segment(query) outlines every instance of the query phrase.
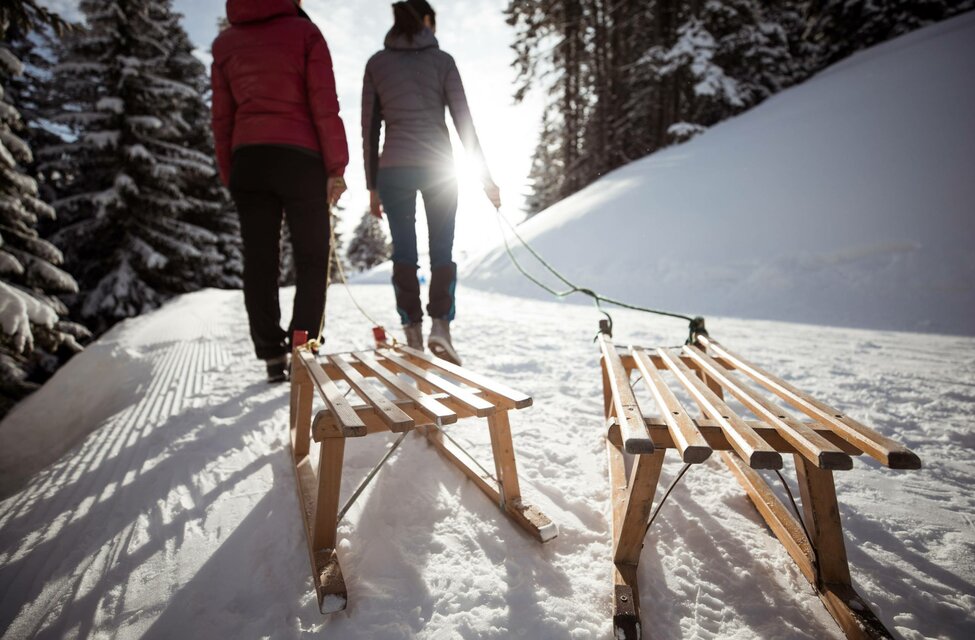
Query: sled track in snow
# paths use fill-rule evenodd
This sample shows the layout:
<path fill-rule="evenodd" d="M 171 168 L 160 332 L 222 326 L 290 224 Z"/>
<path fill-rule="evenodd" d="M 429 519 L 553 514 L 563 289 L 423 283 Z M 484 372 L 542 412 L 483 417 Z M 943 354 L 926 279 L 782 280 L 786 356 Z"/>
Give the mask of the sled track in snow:
<path fill-rule="evenodd" d="M 111 519 L 113 496 L 152 468 L 153 455 L 146 448 L 164 448 L 169 444 L 165 430 L 166 422 L 191 410 L 207 407 L 207 395 L 221 371 L 227 370 L 234 358 L 222 341 L 200 338 L 192 341 L 156 344 L 150 381 L 135 403 L 116 414 L 86 438 L 75 453 L 41 472 L 0 514 L 0 601 L 0 629 L 11 623 L 24 605 L 37 612 L 56 610 L 59 603 L 77 596 L 84 583 L 110 568 L 128 545 L 137 521 L 133 521 L 109 538 L 98 554 L 76 564 L 70 562 L 72 548 L 85 548 L 85 539 L 104 532 L 91 524 L 94 516 L 105 523 Z M 32 630 L 9 628 L 4 637 L 18 637 L 41 630 L 44 614 L 21 619 L 42 619 L 41 626 Z M 57 576 L 61 565 L 75 567 L 71 575 Z M 35 529 L 37 522 L 46 524 Z"/>

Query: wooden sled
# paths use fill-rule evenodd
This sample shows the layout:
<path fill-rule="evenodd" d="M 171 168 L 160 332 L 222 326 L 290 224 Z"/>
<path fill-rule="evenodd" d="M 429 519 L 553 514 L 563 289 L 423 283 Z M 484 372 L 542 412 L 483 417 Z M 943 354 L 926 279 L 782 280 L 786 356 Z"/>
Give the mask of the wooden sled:
<path fill-rule="evenodd" d="M 641 638 L 637 569 L 666 449 L 675 449 L 685 464 L 700 464 L 716 450 L 831 613 L 849 639 L 891 638 L 891 634 L 852 587 L 832 472 L 852 468 L 852 456 L 866 454 L 892 469 L 919 469 L 921 460 L 907 449 L 729 351 L 703 332 L 694 334 L 694 343 L 680 349 L 631 347 L 621 352 L 606 332 L 600 335 L 612 509 L 615 638 Z M 782 454 L 793 454 L 804 516 L 802 523 L 778 498 L 756 469 L 782 469 Z M 636 370 L 660 415 L 645 416 L 636 398 L 629 376 Z M 754 416 L 745 420 L 724 403 L 726 393 Z M 696 419 L 679 401 L 676 392 L 692 399 L 702 413 Z M 624 454 L 636 455 L 627 479 Z M 777 403 L 755 389 L 762 388 L 786 404 Z M 802 413 L 810 420 L 798 420 L 792 412 Z"/>
<path fill-rule="evenodd" d="M 336 543 L 343 456 L 347 438 L 357 438 L 380 432 L 405 432 L 418 428 L 445 458 L 458 467 L 511 519 L 541 543 L 557 537 L 557 526 L 536 508 L 522 501 L 507 411 L 530 407 L 532 398 L 477 374 L 406 346 L 383 347 L 378 350 L 327 355 L 319 359 L 308 349 L 296 348 L 292 359 L 290 439 L 300 504 L 307 537 L 315 589 L 322 613 L 333 613 L 346 608 L 347 592 L 336 551 Z M 465 418 L 486 418 L 493 450 L 495 477 L 491 476 L 442 434 L 441 427 Z M 317 474 L 309 455 L 312 439 L 320 448 Z M 316 391 L 325 406 L 313 416 L 313 404 Z"/>

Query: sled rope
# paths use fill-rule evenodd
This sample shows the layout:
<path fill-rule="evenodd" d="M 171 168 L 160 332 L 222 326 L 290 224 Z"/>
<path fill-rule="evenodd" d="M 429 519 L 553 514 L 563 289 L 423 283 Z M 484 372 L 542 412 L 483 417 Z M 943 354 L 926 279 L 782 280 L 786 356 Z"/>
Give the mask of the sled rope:
<path fill-rule="evenodd" d="M 367 475 L 350 497 L 337 516 L 336 522 L 340 522 L 381 469 L 400 445 L 409 433 L 409 431 L 405 431 L 396 439 L 392 445 L 373 468 Z"/>
<path fill-rule="evenodd" d="M 650 517 L 645 529 L 644 536 L 650 529 L 653 523 L 672 491 L 679 483 L 685 474 L 690 469 L 691 463 L 686 463 L 675 478 L 671 483 L 664 494 L 660 502 Z"/>
<path fill-rule="evenodd" d="M 326 292 L 332 283 L 332 273 L 333 261 L 336 266 L 339 278 L 354 306 L 363 317 L 374 326 L 386 330 L 384 325 L 373 318 L 356 299 L 348 282 L 341 260 L 333 260 L 337 239 L 335 231 L 333 205 L 328 205 L 330 237 L 327 268 L 326 269 Z M 307 342 L 307 348 L 316 351 L 322 347 L 326 322 L 326 315 L 323 311 L 318 334 L 316 338 Z M 393 347 L 398 343 L 395 337 L 390 335 Z"/>
<path fill-rule="evenodd" d="M 573 294 L 578 293 L 588 296 L 593 300 L 598 311 L 606 317 L 610 335 L 612 331 L 613 321 L 612 316 L 601 307 L 603 303 L 623 308 L 651 314 L 685 320 L 689 322 L 692 337 L 696 330 L 697 319 L 683 314 L 641 306 L 605 296 L 589 288 L 579 286 L 571 281 L 535 250 L 518 232 L 516 228 L 502 212 L 500 208 L 496 208 L 499 226 L 507 255 L 519 272 L 530 281 L 556 298 L 563 299 Z M 516 257 L 510 245 L 504 226 L 505 224 L 517 240 L 544 268 L 568 288 L 561 291 L 547 285 L 529 273 L 522 265 Z"/>
<path fill-rule="evenodd" d="M 804 522 L 803 518 L 801 515 L 793 494 L 784 477 L 778 469 L 774 470 L 780 481 L 788 497 L 799 524 L 808 542 L 813 555 L 813 567 L 816 574 L 816 579 L 817 583 L 821 583 L 820 568 L 818 558 L 818 553 Z"/>

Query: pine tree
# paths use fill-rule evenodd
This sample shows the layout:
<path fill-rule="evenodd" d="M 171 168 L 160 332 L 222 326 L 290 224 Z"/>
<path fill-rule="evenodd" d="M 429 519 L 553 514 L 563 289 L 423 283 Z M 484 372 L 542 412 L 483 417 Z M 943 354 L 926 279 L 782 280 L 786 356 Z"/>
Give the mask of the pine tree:
<path fill-rule="evenodd" d="M 7 91 L 24 71 L 24 65 L 11 50 L 7 37 L 16 33 L 20 39 L 34 27 L 44 23 L 60 27 L 64 24 L 54 15 L 36 6 L 32 0 L 17 0 L 0 6 L 0 161 L 0 416 L 6 414 L 17 401 L 32 391 L 64 361 L 80 349 L 78 339 L 88 338 L 87 330 L 65 320 L 68 311 L 56 296 L 77 291 L 77 282 L 61 268 L 62 254 L 54 246 L 39 237 L 36 227 L 39 220 L 55 218 L 55 209 L 40 199 L 37 180 L 25 173 L 25 168 L 33 163 L 33 154 L 30 146 L 21 136 L 26 134 L 26 127 L 17 107 L 17 90 Z"/>
<path fill-rule="evenodd" d="M 818 68 L 831 64 L 857 51 L 971 9 L 975 6 L 975 1 L 971 0 L 808 0 L 808 15 L 810 24 L 807 30 L 810 39 L 818 45 L 816 64 Z"/>
<path fill-rule="evenodd" d="M 173 114 L 184 147 L 198 153 L 197 160 L 207 165 L 207 170 L 190 176 L 184 191 L 198 202 L 188 213 L 186 220 L 210 231 L 218 238 L 216 244 L 209 249 L 215 253 L 206 261 L 207 269 L 200 273 L 199 286 L 226 288 L 242 288 L 243 264 L 239 220 L 228 193 L 220 182 L 215 162 L 215 153 L 210 120 L 209 96 L 211 89 L 206 67 L 193 54 L 194 48 L 177 15 L 173 14 L 169 19 L 169 42 L 173 43 L 165 65 L 167 78 L 191 87 L 194 91 L 185 95 L 179 111 Z"/>
<path fill-rule="evenodd" d="M 368 209 L 363 215 L 353 234 L 353 237 L 346 252 L 346 260 L 352 269 L 359 272 L 368 270 L 390 259 L 391 253 L 391 245 L 382 224 L 381 220 L 374 217 Z"/>
<path fill-rule="evenodd" d="M 88 25 L 69 38 L 55 74 L 65 108 L 58 121 L 74 129 L 73 140 L 45 149 L 45 164 L 58 191 L 61 216 L 51 239 L 64 250 L 67 268 L 77 277 L 82 291 L 68 300 L 76 314 L 100 333 L 119 320 L 151 310 L 170 297 L 211 283 L 222 259 L 220 235 L 193 222 L 202 216 L 219 214 L 227 205 L 215 183 L 214 161 L 206 149 L 205 134 L 201 134 L 200 87 L 186 82 L 195 78 L 180 35 L 169 0 L 82 0 L 80 5 Z"/>

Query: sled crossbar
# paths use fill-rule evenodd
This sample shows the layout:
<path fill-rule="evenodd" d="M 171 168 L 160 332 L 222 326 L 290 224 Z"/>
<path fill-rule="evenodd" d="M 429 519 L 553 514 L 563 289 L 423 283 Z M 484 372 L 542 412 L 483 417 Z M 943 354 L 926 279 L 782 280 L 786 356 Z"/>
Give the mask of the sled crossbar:
<path fill-rule="evenodd" d="M 674 449 L 684 464 L 701 464 L 716 451 L 824 603 L 849 638 L 864 639 L 891 638 L 890 633 L 852 587 L 832 473 L 852 468 L 852 456 L 867 455 L 891 469 L 919 469 L 921 460 L 905 447 L 811 396 L 722 346 L 705 334 L 695 334 L 694 343 L 678 348 L 618 348 L 607 333 L 599 336 L 612 504 L 615 637 L 635 639 L 642 636 L 637 578 L 641 551 L 649 535 L 647 526 L 666 450 Z M 793 455 L 804 517 L 802 522 L 786 507 L 757 470 L 783 468 L 783 455 Z M 626 455 L 634 456 L 627 475 Z"/>
<path fill-rule="evenodd" d="M 468 477 L 509 518 L 541 543 L 557 537 L 557 526 L 538 509 L 522 500 L 508 415 L 509 411 L 530 407 L 532 399 L 489 378 L 407 347 L 382 345 L 375 350 L 317 356 L 307 349 L 297 347 L 293 353 L 291 377 L 290 443 L 299 499 L 312 567 L 314 585 L 321 613 L 333 613 L 345 608 L 348 594 L 336 550 L 342 467 L 346 440 L 381 432 L 403 433 L 418 430 L 439 453 Z M 466 419 L 483 419 L 487 421 L 494 461 L 493 476 L 443 433 L 442 428 Z M 312 461 L 312 446 L 318 447 L 317 470 Z"/>

